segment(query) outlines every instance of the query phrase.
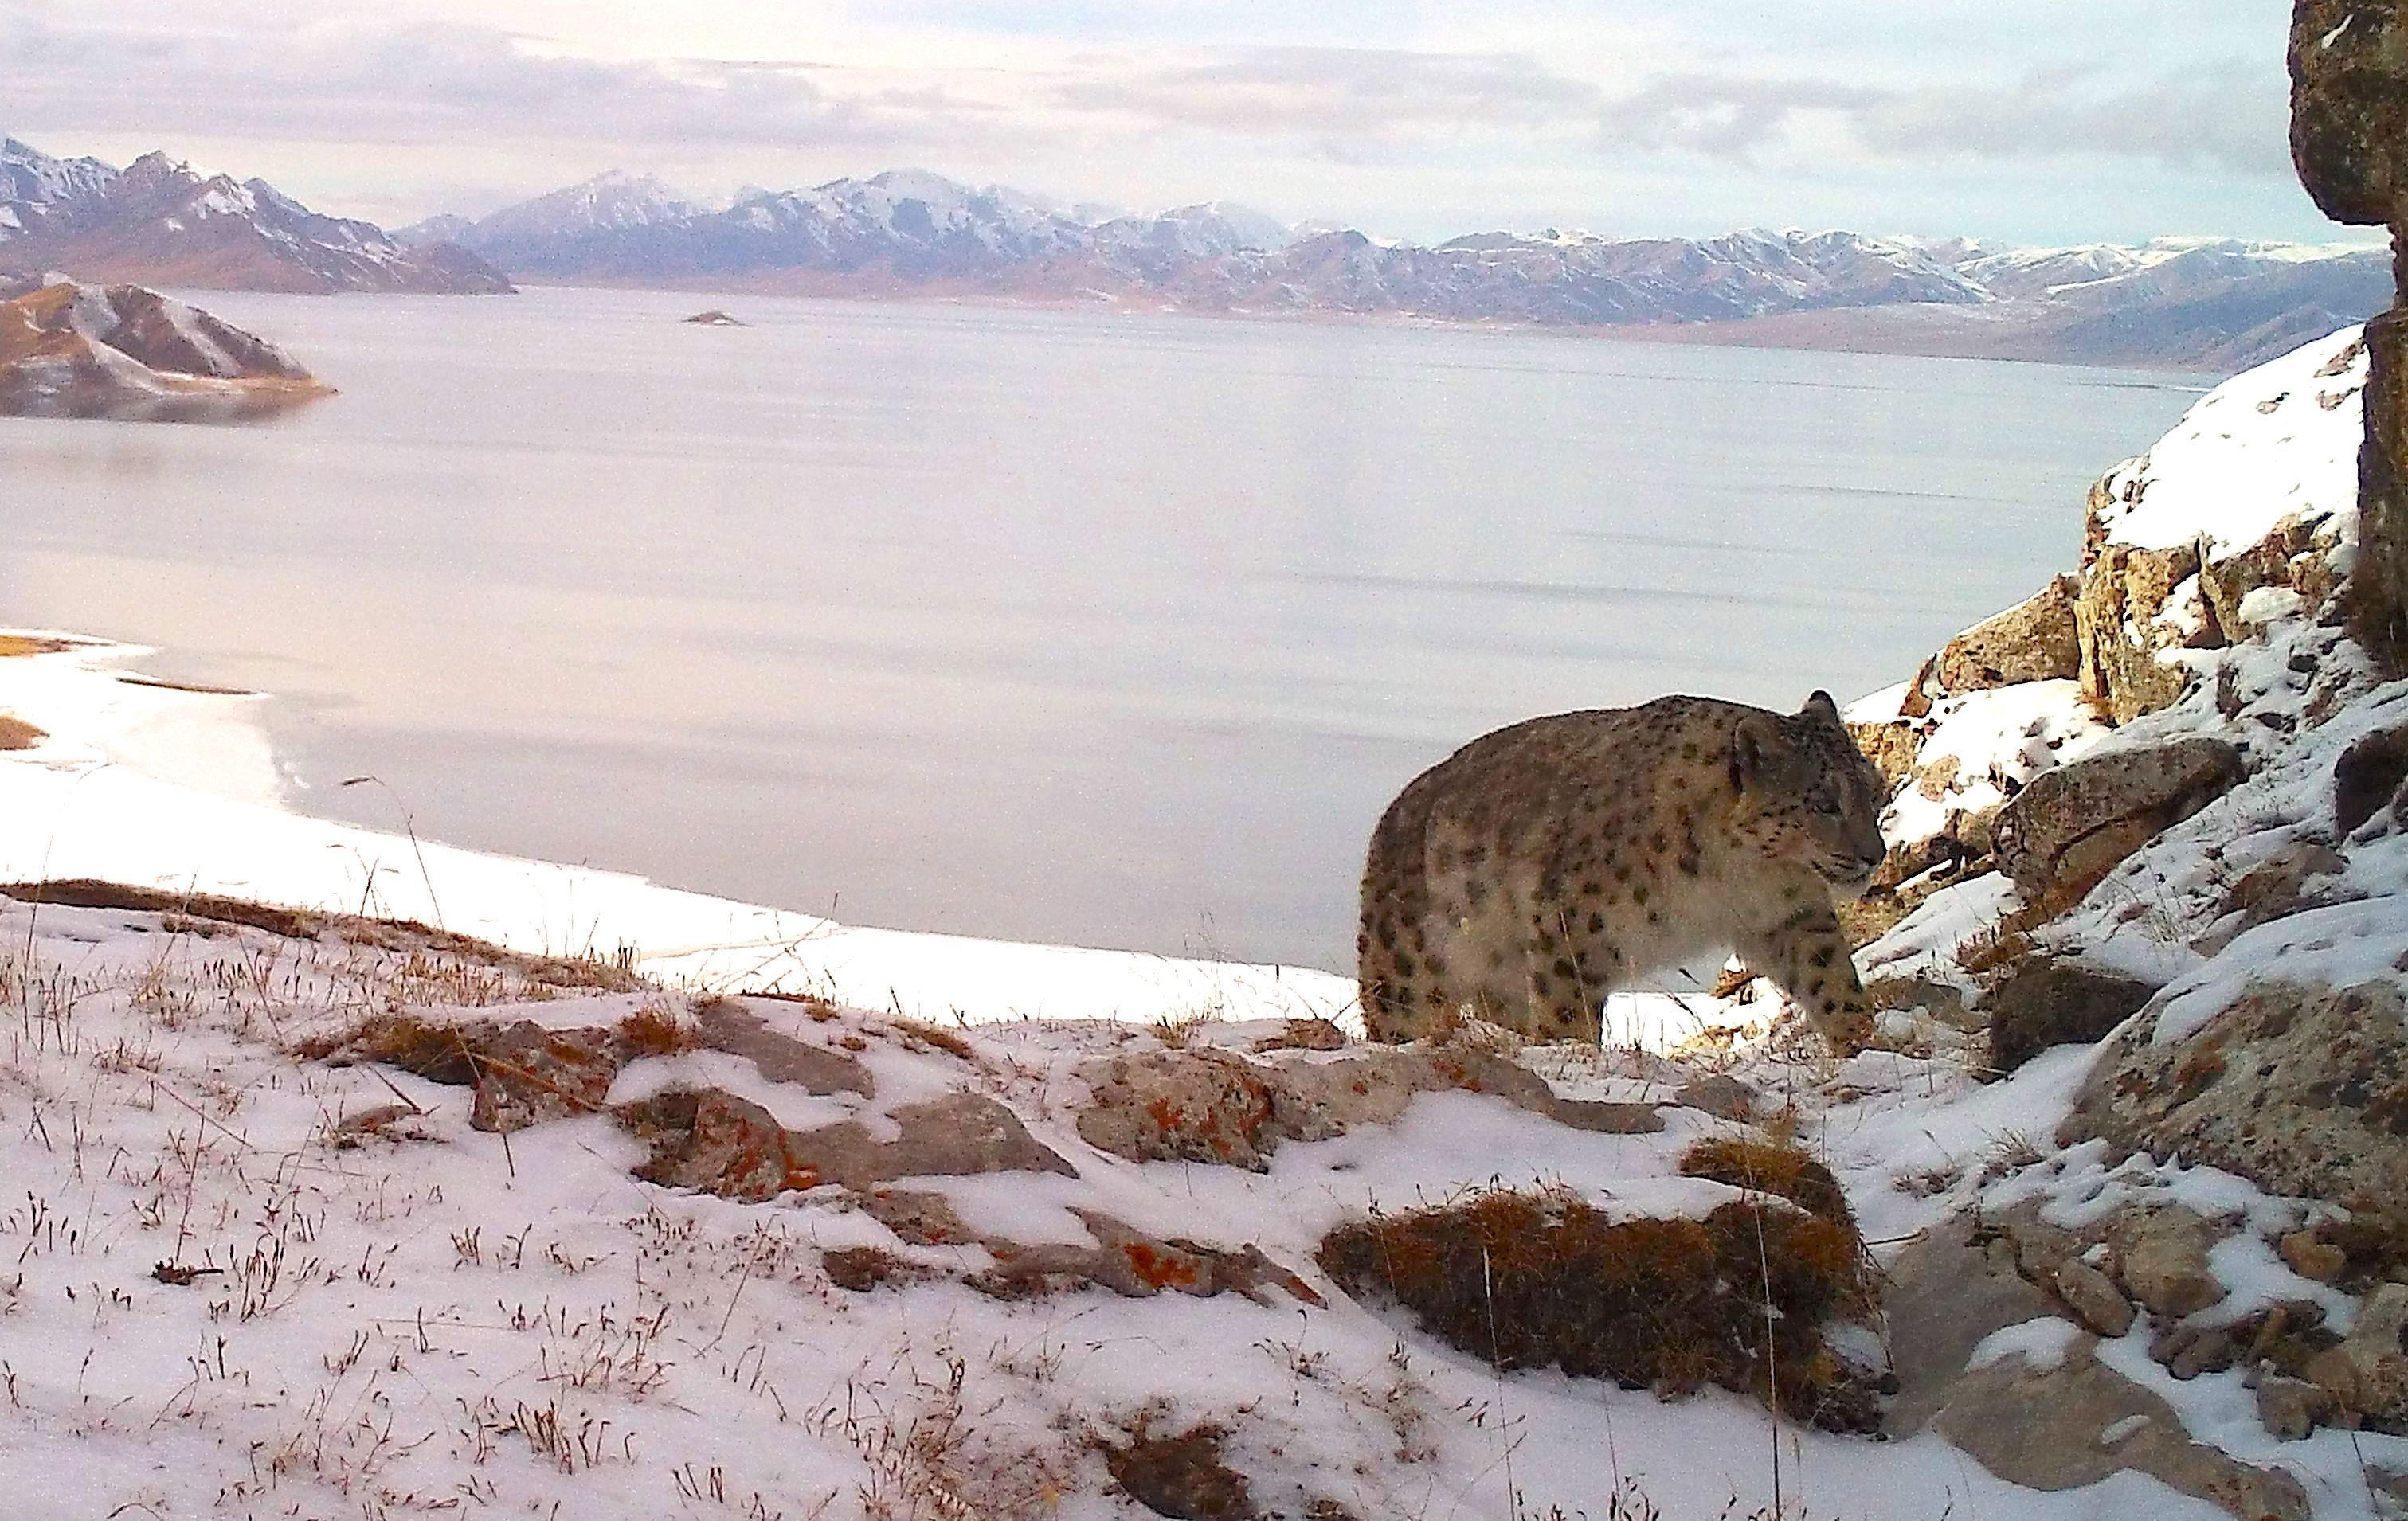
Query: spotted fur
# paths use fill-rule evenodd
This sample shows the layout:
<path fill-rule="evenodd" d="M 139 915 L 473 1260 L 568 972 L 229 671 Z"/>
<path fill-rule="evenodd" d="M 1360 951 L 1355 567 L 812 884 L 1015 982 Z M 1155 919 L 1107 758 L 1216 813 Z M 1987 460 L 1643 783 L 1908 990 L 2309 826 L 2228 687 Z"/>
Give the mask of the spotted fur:
<path fill-rule="evenodd" d="M 1604 995 L 1653 972 L 1726 946 L 1784 990 L 1836 1050 L 1859 1049 L 1870 1033 L 1870 1013 L 1833 908 L 1833 891 L 1859 892 L 1884 855 L 1877 819 L 1886 795 L 1880 775 L 1852 742 L 1828 694 L 1816 691 L 1796 716 L 1716 700 L 1675 695 L 1628 709 L 1583 711 L 1532 719 L 1480 737 L 1410 783 L 1383 816 L 1371 840 L 1363 883 L 1358 962 L 1364 1016 L 1374 1039 L 1413 1040 L 1467 1013 L 1538 1038 L 1598 1040 Z"/>

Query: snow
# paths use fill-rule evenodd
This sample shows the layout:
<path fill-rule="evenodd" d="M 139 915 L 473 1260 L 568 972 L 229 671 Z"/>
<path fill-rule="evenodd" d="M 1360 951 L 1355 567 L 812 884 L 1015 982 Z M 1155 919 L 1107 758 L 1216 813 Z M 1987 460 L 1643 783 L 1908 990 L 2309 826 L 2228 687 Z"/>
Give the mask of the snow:
<path fill-rule="evenodd" d="M 1966 1363 L 1969 1369 L 1982 1369 L 2010 1358 L 2021 1358 L 2035 1372 L 2050 1371 L 2061 1366 L 2084 1334 L 2072 1321 L 2056 1316 L 2041 1316 L 2003 1328 L 1987 1335 L 1974 1347 Z"/>
<path fill-rule="evenodd" d="M 2108 543 L 2161 549 L 2205 540 L 2211 560 L 2220 560 L 2258 544 L 2284 519 L 2294 517 L 2346 544 L 2355 544 L 2358 449 L 2364 431 L 2361 400 L 2367 364 L 2360 328 L 2351 326 L 2216 386 L 2145 456 L 2118 467 L 2107 482 L 2115 501 L 2102 516 Z"/>
<path fill-rule="evenodd" d="M 1894 799 L 1883 819 L 1884 835 L 1893 846 L 1919 843 L 1941 832 L 1956 813 L 1976 813 L 1998 806 L 2041 771 L 2079 757 L 2110 732 L 2081 697 L 2078 683 L 2068 679 L 2019 684 L 1942 698 L 1924 719 L 1931 727 L 1918 752 L 1920 764 L 1927 769 L 1950 757 L 1958 762 L 1954 776 L 1938 786 L 1908 785 Z M 1856 717 L 1877 710 L 1871 697 L 1850 706 L 1851 721 L 1873 721 Z"/>

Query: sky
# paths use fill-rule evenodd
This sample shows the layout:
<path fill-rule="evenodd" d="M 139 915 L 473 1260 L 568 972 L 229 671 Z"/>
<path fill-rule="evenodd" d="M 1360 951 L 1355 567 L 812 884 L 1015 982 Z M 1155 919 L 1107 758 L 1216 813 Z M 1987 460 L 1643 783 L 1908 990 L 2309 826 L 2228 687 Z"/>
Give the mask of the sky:
<path fill-rule="evenodd" d="M 476 215 L 610 168 L 652 173 L 701 195 L 797 187 L 906 164 L 1077 203 L 1145 210 L 1216 198 L 1420 241 L 1482 229 L 1583 228 L 1613 235 L 1697 235 L 1766 225 L 2049 243 L 2205 234 L 2319 241 L 2365 239 L 2324 221 L 2299 187 L 2286 157 L 2286 5 L 2277 0 L 0 0 L 0 130 L 48 150 L 124 162 L 152 148 L 242 177 L 260 176 L 321 209 L 396 225 L 439 210 Z"/>

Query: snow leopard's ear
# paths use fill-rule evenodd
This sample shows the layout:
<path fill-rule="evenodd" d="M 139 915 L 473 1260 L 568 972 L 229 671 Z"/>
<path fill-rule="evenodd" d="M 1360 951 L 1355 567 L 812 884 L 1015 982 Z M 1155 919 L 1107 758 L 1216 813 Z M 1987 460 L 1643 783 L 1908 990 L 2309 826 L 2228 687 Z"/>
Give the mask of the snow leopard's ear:
<path fill-rule="evenodd" d="M 1809 696 L 1800 711 L 1802 716 L 1835 724 L 1841 723 L 1841 714 L 1828 691 L 1817 689 Z"/>
<path fill-rule="evenodd" d="M 1729 770 L 1733 789 L 1742 791 L 1756 785 L 1768 771 L 1775 766 L 1785 745 L 1780 718 L 1770 713 L 1751 712 L 1741 718 L 1733 733 Z"/>

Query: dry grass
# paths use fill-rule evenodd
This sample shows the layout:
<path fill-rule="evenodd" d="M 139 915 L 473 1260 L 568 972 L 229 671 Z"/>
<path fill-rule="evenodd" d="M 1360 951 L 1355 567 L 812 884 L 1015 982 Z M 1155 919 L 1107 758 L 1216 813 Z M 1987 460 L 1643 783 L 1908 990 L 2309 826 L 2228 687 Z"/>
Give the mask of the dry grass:
<path fill-rule="evenodd" d="M 46 732 L 32 724 L 11 715 L 0 713 L 0 751 L 11 751 L 30 749 L 48 737 Z"/>
<path fill-rule="evenodd" d="M 648 1004 L 623 1017 L 615 1027 L 615 1033 L 632 1057 L 666 1057 L 695 1049 L 705 1044 L 699 1031 L 662 1005 Z"/>
<path fill-rule="evenodd" d="M 622 959 L 534 956 L 415 921 L 294 908 L 204 893 L 179 892 L 93 879 L 64 879 L 0 885 L 0 895 L 25 903 L 175 915 L 184 921 L 212 920 L 256 929 L 287 939 L 312 941 L 329 936 L 348 944 L 399 953 L 454 958 L 495 974 L 511 973 L 527 982 L 552 988 L 621 992 L 639 990 L 648 985 Z"/>
<path fill-rule="evenodd" d="M 1870 1313 L 1877 1293 L 1854 1230 L 1789 1207 L 1751 1201 L 1727 1203 L 1702 1219 L 1644 1218 L 1615 1223 L 1570 1192 L 1498 1189 L 1474 1194 L 1461 1202 L 1341 1227 L 1324 1240 L 1316 1260 L 1349 1293 L 1393 1297 L 1433 1335 L 1503 1370 L 1558 1366 L 1566 1372 L 1681 1396 L 1711 1384 L 1752 1394 L 1796 1418 L 1831 1430 L 1864 1431 L 1878 1428 L 1878 1403 L 1862 1374 L 1848 1370 L 1823 1340 L 1826 1321 Z"/>
<path fill-rule="evenodd" d="M 1843 1190 L 1827 1166 L 1794 1144 L 1732 1136 L 1700 1139 L 1681 1157 L 1678 1169 L 1684 1175 L 1708 1179 L 1747 1190 L 1775 1195 L 1853 1234 L 1857 1230 Z"/>
<path fill-rule="evenodd" d="M 50 638 L 14 634 L 0 633 L 0 658 L 13 658 L 62 652 L 75 647 L 68 642 Z"/>
<path fill-rule="evenodd" d="M 941 1051 L 966 1061 L 976 1060 L 975 1047 L 961 1033 L 924 1021 L 897 1016 L 891 1021 L 891 1027 L 907 1047 L 923 1046 Z"/>

